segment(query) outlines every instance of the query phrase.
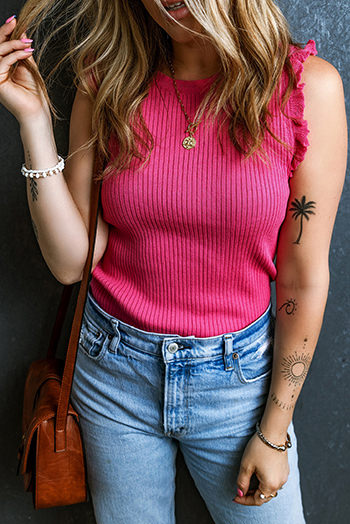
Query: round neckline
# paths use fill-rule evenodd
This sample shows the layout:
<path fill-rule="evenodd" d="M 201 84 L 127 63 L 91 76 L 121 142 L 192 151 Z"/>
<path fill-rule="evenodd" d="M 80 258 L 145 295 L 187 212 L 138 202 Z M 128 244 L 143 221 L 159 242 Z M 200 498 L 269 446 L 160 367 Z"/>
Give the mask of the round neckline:
<path fill-rule="evenodd" d="M 218 76 L 220 71 L 208 77 L 203 78 L 194 80 L 175 79 L 178 87 L 182 90 L 193 90 L 197 88 L 201 89 L 211 84 Z M 166 88 L 170 88 L 174 91 L 174 87 L 172 77 L 158 70 L 157 69 L 155 75 L 158 85 Z"/>

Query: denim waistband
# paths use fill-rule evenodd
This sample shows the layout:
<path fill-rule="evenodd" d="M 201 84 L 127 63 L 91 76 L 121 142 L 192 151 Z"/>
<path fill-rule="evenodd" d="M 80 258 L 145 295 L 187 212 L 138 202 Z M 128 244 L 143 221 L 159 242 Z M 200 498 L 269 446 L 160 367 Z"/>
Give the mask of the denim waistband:
<path fill-rule="evenodd" d="M 275 323 L 275 319 L 270 302 L 264 313 L 253 322 L 241 330 L 233 331 L 210 337 L 197 337 L 193 335 L 184 336 L 174 333 L 163 333 L 146 331 L 126 323 L 107 313 L 96 301 L 89 287 L 84 314 L 89 320 L 110 335 L 116 336 L 116 344 L 121 339 L 133 346 L 144 348 L 147 353 L 159 355 L 164 351 L 164 345 L 167 344 L 168 350 L 176 353 L 178 349 L 190 349 L 192 356 L 207 357 L 219 356 L 225 346 L 225 353 L 231 353 L 234 349 L 243 351 L 252 345 L 272 335 Z M 185 352 L 181 352 L 183 357 Z"/>

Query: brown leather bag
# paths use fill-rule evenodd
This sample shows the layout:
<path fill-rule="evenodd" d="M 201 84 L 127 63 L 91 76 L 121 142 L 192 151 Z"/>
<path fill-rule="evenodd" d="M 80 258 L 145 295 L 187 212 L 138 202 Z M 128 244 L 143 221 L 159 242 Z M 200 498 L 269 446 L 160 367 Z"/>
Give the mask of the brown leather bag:
<path fill-rule="evenodd" d="M 52 332 L 46 358 L 31 362 L 25 383 L 22 422 L 22 440 L 18 449 L 18 463 L 17 474 L 23 474 L 25 491 L 32 492 L 34 509 L 75 504 L 87 501 L 88 497 L 85 456 L 79 422 L 79 416 L 70 403 L 70 394 L 77 352 L 92 263 L 102 181 L 92 182 L 89 224 L 89 249 L 78 296 L 65 360 L 55 358 L 56 349 L 74 284 L 64 286 L 63 292 Z M 99 156 L 95 154 L 94 173 L 104 167 Z"/>

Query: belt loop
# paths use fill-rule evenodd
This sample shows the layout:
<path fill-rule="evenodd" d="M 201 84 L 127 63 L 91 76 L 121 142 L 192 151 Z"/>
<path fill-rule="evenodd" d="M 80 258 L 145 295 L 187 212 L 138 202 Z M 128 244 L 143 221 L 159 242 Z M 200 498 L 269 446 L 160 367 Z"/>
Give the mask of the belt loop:
<path fill-rule="evenodd" d="M 118 330 L 119 320 L 117 319 L 111 318 L 110 321 L 113 326 L 114 332 L 115 333 L 111 341 L 109 346 L 109 350 L 114 353 L 117 353 L 120 340 L 121 337 L 119 329 Z"/>
<path fill-rule="evenodd" d="M 111 318 L 110 320 L 116 332 L 118 331 L 119 320 L 114 318 Z"/>
<path fill-rule="evenodd" d="M 227 371 L 232 370 L 234 366 L 233 363 L 232 357 L 233 347 L 233 335 L 230 333 L 224 335 L 224 361 L 225 371 Z"/>

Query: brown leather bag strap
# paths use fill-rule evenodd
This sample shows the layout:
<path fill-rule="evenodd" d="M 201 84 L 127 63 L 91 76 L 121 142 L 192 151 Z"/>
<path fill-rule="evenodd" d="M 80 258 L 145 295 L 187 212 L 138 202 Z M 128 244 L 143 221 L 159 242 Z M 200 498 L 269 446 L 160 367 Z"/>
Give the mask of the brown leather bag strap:
<path fill-rule="evenodd" d="M 68 409 L 72 382 L 73 377 L 83 315 L 86 301 L 93 256 L 97 225 L 98 213 L 102 182 L 100 181 L 91 183 L 91 195 L 89 225 L 89 248 L 81 282 L 70 335 L 61 385 L 56 417 L 55 436 L 55 451 L 57 452 L 66 450 L 66 426 Z M 99 154 L 95 154 L 94 169 L 94 173 L 99 173 L 103 170 L 104 165 Z"/>
<path fill-rule="evenodd" d="M 73 288 L 74 288 L 75 284 L 69 285 L 64 285 L 60 301 L 58 308 L 54 325 L 52 331 L 48 347 L 46 358 L 51 359 L 55 358 L 56 352 L 63 325 L 65 319 Z"/>

